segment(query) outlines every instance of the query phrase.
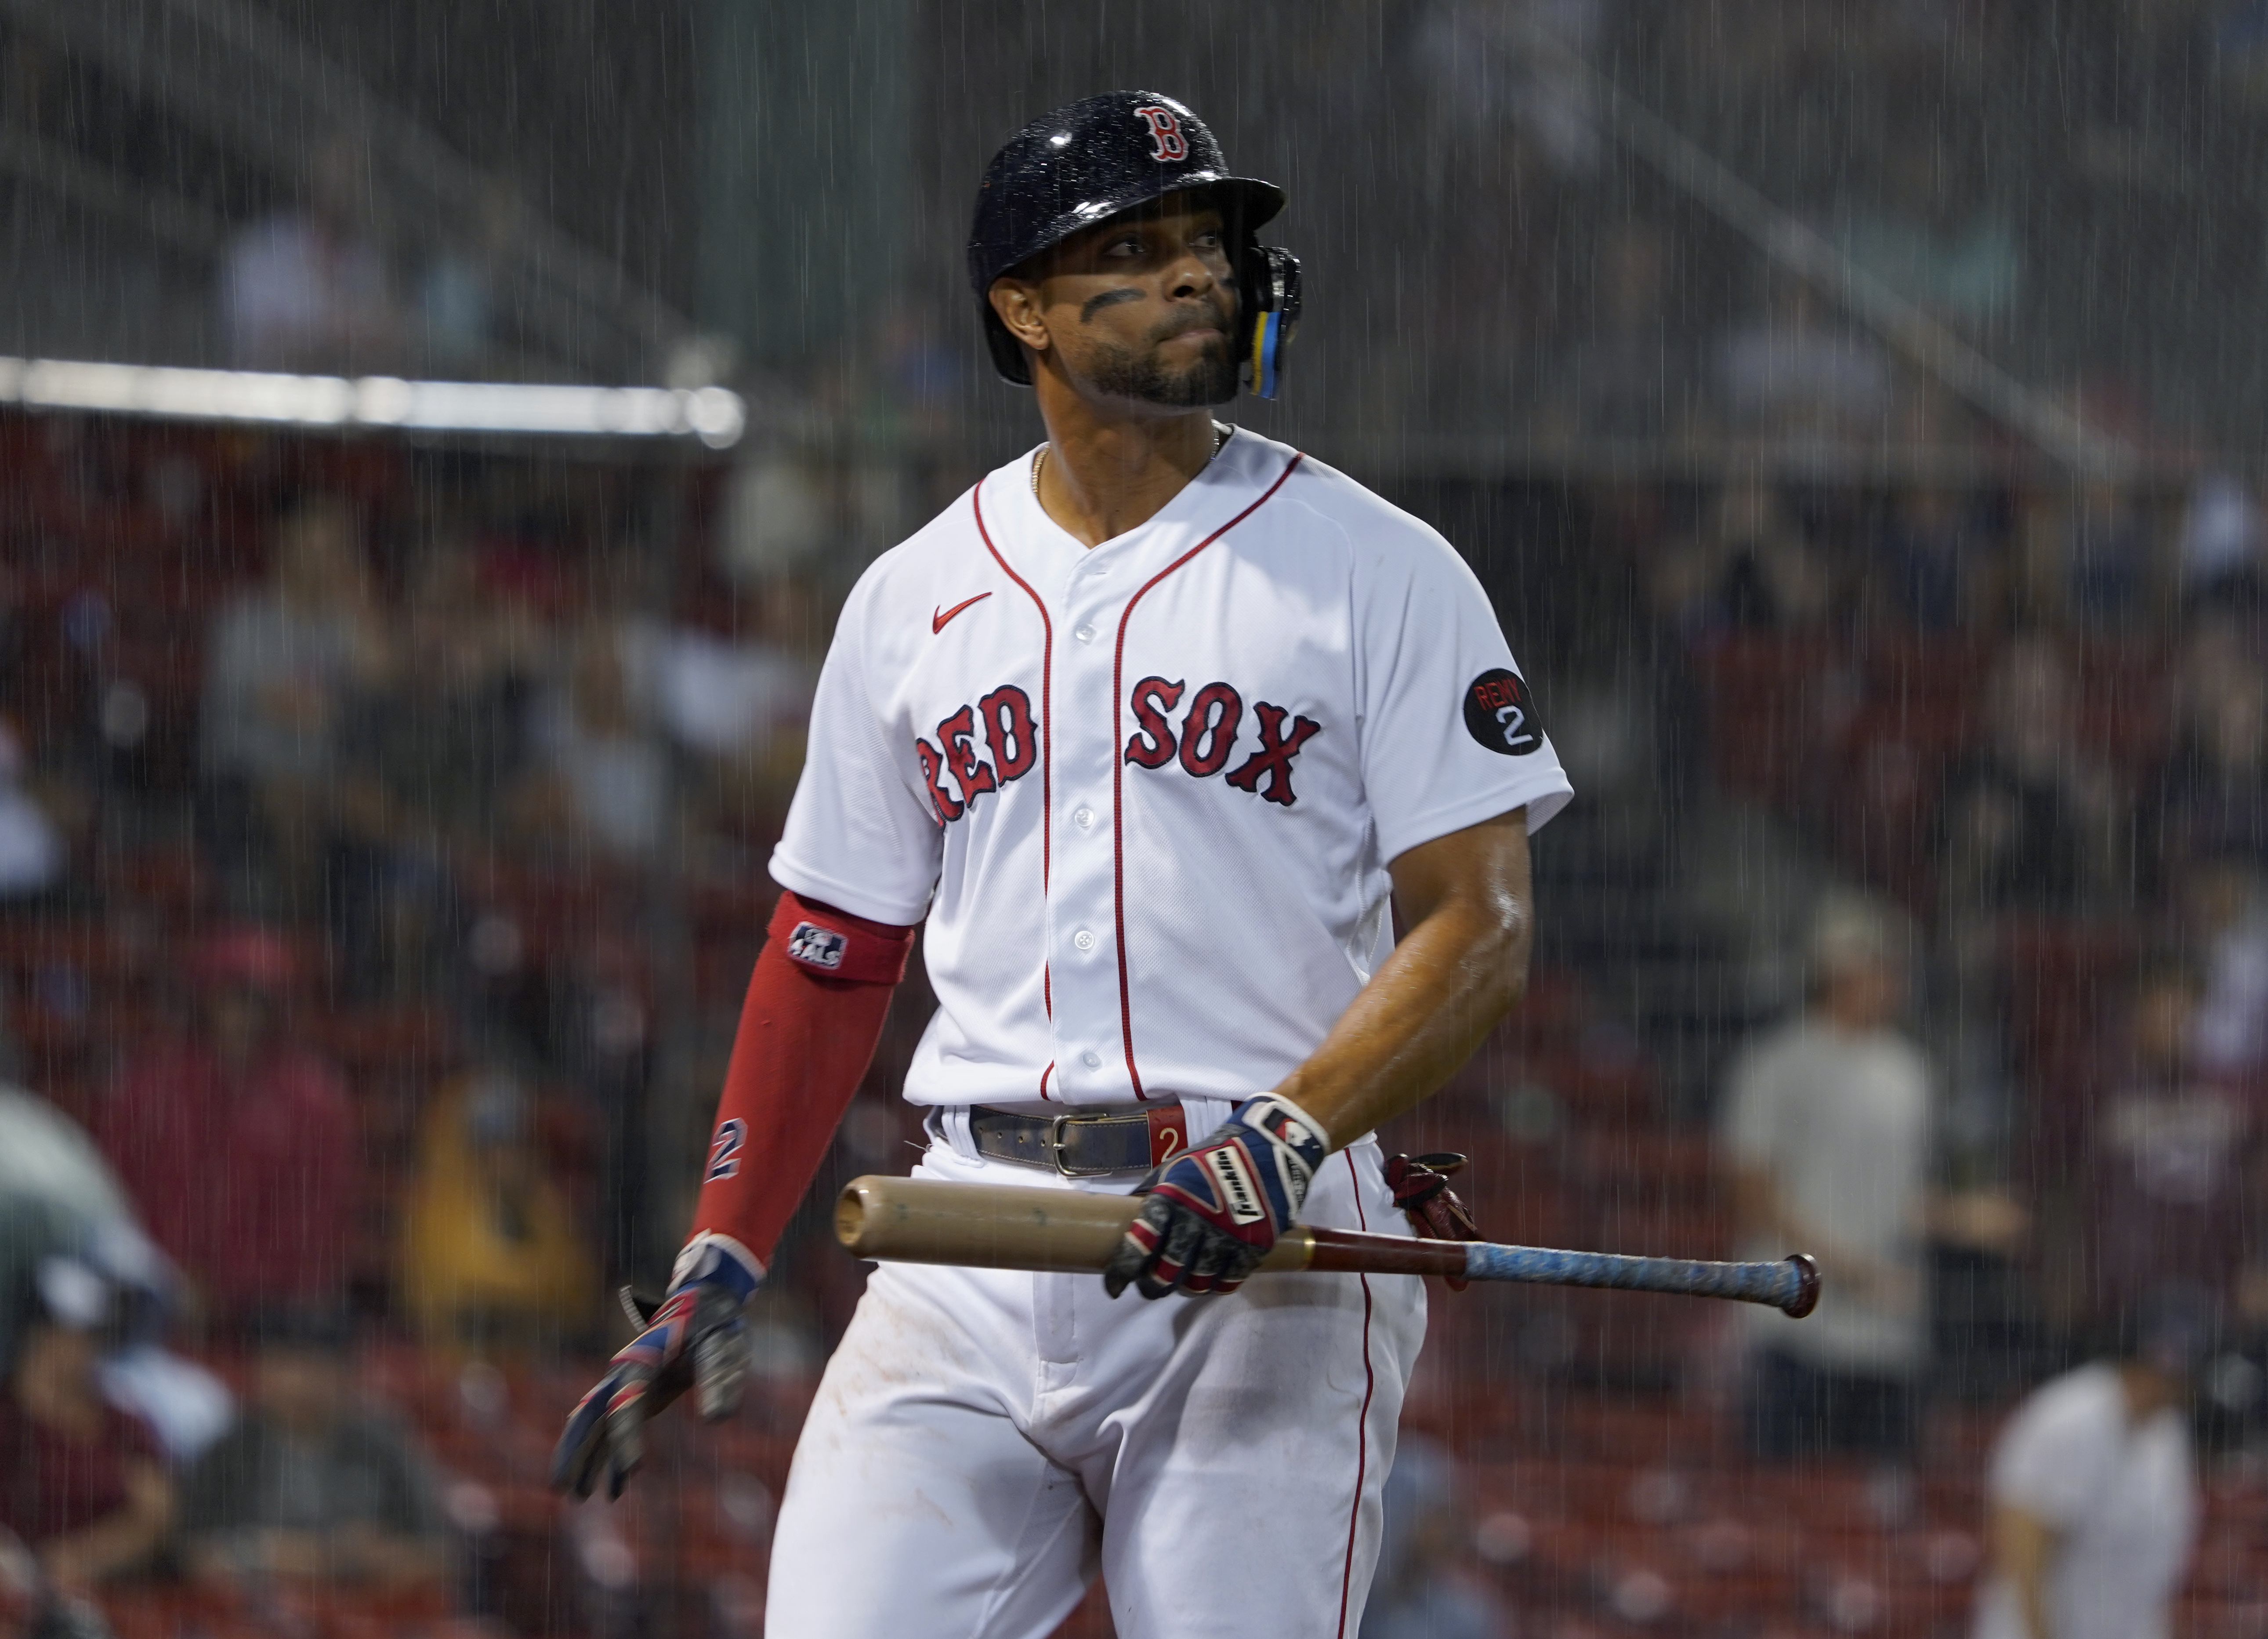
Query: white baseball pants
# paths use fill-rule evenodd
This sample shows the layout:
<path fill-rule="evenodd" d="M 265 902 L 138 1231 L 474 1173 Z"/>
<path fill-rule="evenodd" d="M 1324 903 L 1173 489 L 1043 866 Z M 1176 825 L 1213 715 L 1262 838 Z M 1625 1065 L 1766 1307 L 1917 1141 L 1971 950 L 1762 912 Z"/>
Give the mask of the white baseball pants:
<path fill-rule="evenodd" d="M 1399 1411 L 1425 1328 L 1425 1291 L 1415 1276 L 1262 1275 L 1226 1297 L 1108 1300 L 1098 1277 L 887 1264 L 878 1268 L 826 1373 L 798 1446 L 774 1541 L 768 1601 L 768 1639 L 1047 1639 L 1101 1570 L 1120 1639 L 1191 1639 L 1227 1633 L 1283 1639 L 1354 1639 L 1380 1541 L 1381 1488 L 1393 1459 Z M 1383 1183 L 1378 1147 L 1368 1141 L 1329 1158 L 1301 1215 L 1316 1224 L 1408 1233 Z M 1057 1182 L 1033 1170 L 968 1155 L 933 1143 L 917 1176 L 1030 1186 Z"/>

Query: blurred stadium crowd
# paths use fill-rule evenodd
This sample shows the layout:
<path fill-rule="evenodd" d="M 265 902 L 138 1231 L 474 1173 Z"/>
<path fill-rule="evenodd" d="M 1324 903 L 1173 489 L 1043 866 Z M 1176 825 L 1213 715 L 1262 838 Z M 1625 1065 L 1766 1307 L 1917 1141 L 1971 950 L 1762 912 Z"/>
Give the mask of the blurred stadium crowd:
<path fill-rule="evenodd" d="M 1425 186 L 1400 188 L 1385 145 L 1337 156 L 1429 235 L 1419 336 L 1317 352 L 1317 447 L 1447 530 L 1495 595 L 1580 797 L 1538 844 L 1539 965 L 1522 1010 L 1395 1143 L 1472 1155 L 1468 1195 L 1494 1239 L 1705 1256 L 1821 1250 L 1835 1298 L 1805 1330 L 1671 1300 L 1491 1290 L 1440 1295 L 1394 1483 L 1370 1635 L 1964 1633 L 1990 1569 L 1993 1508 L 2051 1509 L 2053 1453 L 1998 1442 L 2023 1396 L 2088 1359 L 2159 1360 L 2186 1382 L 2197 1527 L 2165 1537 L 2185 1635 L 2268 1630 L 2268 523 L 2253 454 L 2206 434 L 2246 404 L 2257 371 L 2141 266 L 2154 241 L 2186 269 L 2228 255 L 2246 211 L 2194 207 L 2263 125 L 2257 4 L 2098 5 L 2057 55 L 2055 7 L 1885 4 L 1834 29 L 1801 4 L 1693 6 L 1629 59 L 1656 105 L 1950 336 L 2009 358 L 2100 446 L 2066 471 L 1660 180 L 1633 179 L 1602 134 L 1606 112 L 1498 20 L 1534 18 L 1602 53 L 1640 31 L 1605 1 L 1408 7 L 1375 85 L 1321 71 L 1373 48 L 1367 6 L 1317 6 L 1311 95 L 1361 99 L 1430 85 Z M 860 1281 L 825 1234 L 830 1184 L 902 1163 L 915 1130 L 890 1091 L 928 1008 L 917 977 L 761 1308 L 759 1393 L 721 1433 L 659 1430 L 650 1480 L 622 1507 L 563 1510 L 541 1485 L 556 1422 L 620 1328 L 601 1294 L 666 1265 L 770 891 L 762 867 L 799 763 L 803 713 L 834 609 L 862 556 L 975 474 L 1012 402 L 983 399 L 959 328 L 913 297 L 859 358 L 773 390 L 828 434 L 771 440 L 737 469 L 541 449 L 0 416 L 0 1619 L 141 1635 L 759 1633 L 768 1525 L 804 1405 Z M 358 210 L 320 153 L 309 199 L 246 227 L 222 266 L 217 309 L 239 362 L 347 370 L 418 324 L 490 367 L 489 264 L 470 250 L 397 301 L 370 260 L 308 250 Z M 2048 154 L 2038 86 L 2059 62 L 2074 115 Z M 2122 233 L 2067 257 L 2113 196 Z M 1342 247 L 1359 273 L 1395 235 Z"/>

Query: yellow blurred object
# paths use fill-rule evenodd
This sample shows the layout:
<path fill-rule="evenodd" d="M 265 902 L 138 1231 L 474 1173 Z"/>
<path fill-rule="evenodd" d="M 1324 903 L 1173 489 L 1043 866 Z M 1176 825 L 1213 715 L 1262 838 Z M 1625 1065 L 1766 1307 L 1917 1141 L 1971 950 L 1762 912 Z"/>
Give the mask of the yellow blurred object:
<path fill-rule="evenodd" d="M 447 1083 L 434 1100 L 423 1126 L 416 1177 L 403 1206 L 402 1293 L 407 1310 L 426 1340 L 437 1343 L 508 1340 L 576 1327 L 588 1318 L 589 1295 L 596 1289 L 596 1273 L 576 1230 L 569 1205 L 525 1133 L 525 1123 L 497 1108 L 526 1102 L 517 1087 L 493 1075 L 473 1072 Z"/>

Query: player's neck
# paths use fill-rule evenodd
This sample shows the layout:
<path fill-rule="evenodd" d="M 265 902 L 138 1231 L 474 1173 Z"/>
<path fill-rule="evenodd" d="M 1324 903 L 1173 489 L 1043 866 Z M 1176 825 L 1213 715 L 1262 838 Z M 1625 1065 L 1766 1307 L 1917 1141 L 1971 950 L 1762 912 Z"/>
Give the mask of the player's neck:
<path fill-rule="evenodd" d="M 1169 503 L 1211 461 L 1218 440 L 1210 410 L 1197 410 L 1166 417 L 1105 417 L 1080 400 L 1067 405 L 1042 403 L 1049 437 L 1040 465 L 1037 490 L 1042 507 L 1060 528 L 1090 548 L 1140 527 Z"/>

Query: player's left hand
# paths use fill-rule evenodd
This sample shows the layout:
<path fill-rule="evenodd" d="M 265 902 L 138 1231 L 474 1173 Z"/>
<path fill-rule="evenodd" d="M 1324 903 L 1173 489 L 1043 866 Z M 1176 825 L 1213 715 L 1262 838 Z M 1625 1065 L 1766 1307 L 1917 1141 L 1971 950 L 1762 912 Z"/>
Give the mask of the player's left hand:
<path fill-rule="evenodd" d="M 1248 1099 L 1204 1141 L 1153 1171 L 1136 1191 L 1149 1197 L 1103 1274 L 1106 1288 L 1114 1299 L 1130 1283 L 1147 1299 L 1179 1290 L 1185 1295 L 1233 1291 L 1257 1267 L 1283 1230 L 1292 1223 L 1329 1147 L 1322 1127 L 1295 1106 L 1272 1094 Z"/>
<path fill-rule="evenodd" d="M 1386 1159 L 1383 1170 L 1384 1180 L 1418 1237 L 1475 1242 L 1484 1239 L 1469 1207 L 1450 1186 L 1449 1178 L 1467 1165 L 1467 1156 L 1450 1151 L 1411 1156 L 1398 1154 Z M 1446 1275 L 1443 1280 L 1454 1291 L 1464 1291 L 1469 1283 L 1462 1276 Z"/>
<path fill-rule="evenodd" d="M 700 1413 L 711 1421 L 729 1416 L 738 1408 L 749 1343 L 743 1310 L 761 1281 L 762 1271 L 737 1244 L 712 1236 L 696 1238 L 680 1257 L 669 1296 L 644 1319 L 647 1327 L 614 1356 L 607 1372 L 572 1410 L 553 1457 L 552 1486 L 579 1499 L 590 1496 L 603 1475 L 610 1499 L 617 1499 L 644 1457 L 643 1424 L 691 1387 L 696 1387 Z"/>

